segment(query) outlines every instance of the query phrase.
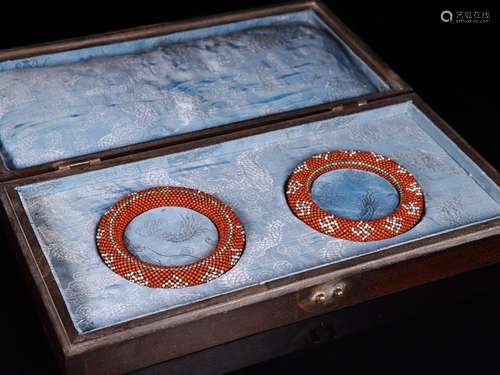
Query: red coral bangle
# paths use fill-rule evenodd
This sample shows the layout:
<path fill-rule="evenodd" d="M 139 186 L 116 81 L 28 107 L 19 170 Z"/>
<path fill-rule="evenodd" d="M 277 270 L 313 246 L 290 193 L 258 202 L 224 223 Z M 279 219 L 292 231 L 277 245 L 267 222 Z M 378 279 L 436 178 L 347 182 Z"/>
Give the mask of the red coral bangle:
<path fill-rule="evenodd" d="M 424 198 L 419 184 L 410 172 L 386 156 L 371 152 L 357 151 L 333 151 L 313 156 L 298 165 L 289 178 L 286 189 L 288 203 L 295 216 L 312 228 L 322 233 L 338 238 L 355 241 L 363 242 L 386 239 L 403 233 L 414 227 L 419 222 L 424 210 Z M 361 170 L 374 173 L 386 179 L 397 191 L 399 195 L 399 206 L 389 215 L 378 219 L 361 221 L 344 218 L 330 213 L 324 210 L 312 200 L 311 189 L 314 182 L 320 175 L 338 169 L 350 169 Z"/>
<path fill-rule="evenodd" d="M 221 201 L 213 196 L 201 191 L 187 188 L 166 186 L 154 188 L 132 193 L 112 206 L 103 216 L 97 228 L 97 246 L 101 257 L 107 266 L 116 273 L 130 281 L 153 288 L 182 288 L 201 284 L 217 278 L 229 270 L 237 263 L 243 252 L 245 244 L 245 237 L 243 228 L 238 218 L 231 208 Z M 149 210 L 165 206 L 177 206 L 192 209 L 209 218 L 214 224 L 218 230 L 219 240 L 212 253 L 205 258 L 192 264 L 180 266 L 161 266 L 144 262 L 131 253 L 124 244 L 124 233 L 127 226 L 135 217 Z"/>

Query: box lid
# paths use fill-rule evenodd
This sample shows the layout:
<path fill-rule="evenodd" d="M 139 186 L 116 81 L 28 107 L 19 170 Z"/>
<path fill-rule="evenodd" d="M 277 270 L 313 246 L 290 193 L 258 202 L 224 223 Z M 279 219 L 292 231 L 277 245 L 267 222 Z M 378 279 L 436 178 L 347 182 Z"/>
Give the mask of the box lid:
<path fill-rule="evenodd" d="M 76 43 L 4 52 L 0 57 L 0 96 L 0 153 L 3 159 L 4 175 L 34 174 L 71 164 L 129 153 L 198 135 L 206 136 L 236 124 L 248 126 L 284 113 L 292 116 L 297 112 L 358 98 L 384 96 L 405 85 L 393 82 L 394 76 L 360 57 L 359 51 L 364 51 L 335 19 L 315 3 L 300 3 L 270 9 L 214 18 L 208 22 L 190 22 L 119 33 L 114 36 L 90 38 L 83 42 L 84 48 L 74 48 Z"/>

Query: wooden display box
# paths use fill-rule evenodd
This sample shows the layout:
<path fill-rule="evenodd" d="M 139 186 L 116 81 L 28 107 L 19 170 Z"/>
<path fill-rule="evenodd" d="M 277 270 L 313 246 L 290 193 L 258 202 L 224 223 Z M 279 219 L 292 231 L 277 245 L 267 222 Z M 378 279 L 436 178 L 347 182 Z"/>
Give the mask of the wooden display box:
<path fill-rule="evenodd" d="M 34 101 L 10 102 L 19 117 L 0 116 L 0 127 L 12 125 L 11 133 L 0 134 L 4 159 L 0 175 L 4 225 L 27 275 L 62 371 L 75 374 L 123 373 L 165 362 L 164 371 L 194 366 L 179 358 L 203 359 L 203 351 L 234 353 L 243 338 L 250 345 L 260 345 L 270 331 L 284 339 L 282 327 L 305 327 L 320 315 L 498 262 L 500 258 L 500 174 L 440 118 L 405 83 L 320 2 L 293 3 L 190 21 L 155 25 L 79 39 L 0 52 L 0 83 L 19 78 L 29 94 L 17 90 L 14 99 L 37 94 L 36 77 L 54 82 L 64 91 L 53 94 L 55 108 L 30 107 Z M 232 205 L 246 229 L 248 243 L 241 260 L 221 280 L 190 288 L 192 292 L 164 289 L 157 291 L 119 279 L 102 263 L 96 262 L 95 228 L 99 218 L 126 190 L 165 184 L 172 182 L 208 191 Z M 286 164 L 285 177 L 292 172 L 286 158 L 300 149 L 302 139 L 306 155 L 337 148 L 356 148 L 385 153 L 409 168 L 422 185 L 427 207 L 422 222 L 404 236 L 360 246 L 333 240 L 282 214 L 288 208 L 279 200 L 279 208 L 265 206 L 266 199 L 284 194 L 284 181 L 277 171 Z M 168 63 L 173 72 L 193 62 L 181 48 L 199 48 L 198 40 L 220 66 L 208 68 L 200 57 L 200 76 L 213 69 L 216 74 L 242 62 L 238 60 L 226 65 L 216 48 L 232 48 L 266 71 L 254 81 L 253 71 L 216 79 L 231 81 L 223 90 L 233 90 L 237 79 L 244 99 L 254 104 L 242 108 L 229 93 L 224 103 L 212 102 L 215 90 L 197 96 L 176 79 L 166 95 L 155 113 L 165 122 L 170 121 L 162 108 L 173 102 L 176 121 L 186 121 L 187 129 L 155 133 L 156 138 L 141 138 L 130 132 L 130 143 L 105 139 L 101 133 L 94 152 L 57 148 L 55 133 L 44 139 L 51 147 L 40 146 L 40 160 L 36 150 L 25 153 L 17 131 L 26 129 L 25 112 L 33 108 L 31 122 L 39 115 L 41 126 L 61 126 L 56 115 L 64 114 L 69 124 L 91 123 L 89 112 L 69 113 L 83 104 L 97 108 L 107 121 L 129 121 L 112 112 L 116 106 L 133 107 L 132 115 L 141 114 L 138 124 L 149 122 L 151 96 L 126 96 L 138 93 L 122 83 L 141 68 L 125 68 L 143 56 L 150 63 L 148 76 L 140 82 L 154 82 L 157 66 L 164 67 L 162 59 L 178 52 L 179 64 Z M 285 74 L 295 60 L 308 59 L 294 41 L 310 41 L 324 65 L 318 65 L 318 77 L 306 70 L 302 81 L 293 81 L 298 65 Z M 103 67 L 109 90 L 116 90 L 109 97 L 94 93 L 102 88 L 84 86 Z M 94 95 L 95 102 L 76 102 L 82 97 L 72 97 L 71 89 Z M 265 97 L 278 88 L 298 88 L 287 97 Z M 87 138 L 97 130 L 85 124 L 82 150 L 92 150 Z M 252 221 L 246 205 L 263 217 L 262 224 Z M 63 141 L 78 142 L 80 135 L 63 135 Z M 220 177 L 225 164 L 237 174 Z M 286 231 L 302 225 L 305 232 L 296 234 Z M 213 84 L 198 76 L 197 87 Z M 268 78 L 281 83 L 280 87 L 266 86 Z M 190 106 L 183 118 L 178 112 L 188 102 Z M 202 115 L 203 110 L 220 104 L 221 108 Z M 338 65 L 330 69 L 327 65 L 330 57 Z M 92 117 L 92 125 L 101 126 L 99 118 Z M 231 121 L 209 122 L 218 116 Z M 105 102 L 115 94 L 118 103 Z M 366 80 L 354 88 L 358 76 Z M 315 90 L 333 90 L 325 96 Z M 255 229 L 272 228 L 267 234 Z M 152 39 L 151 44 L 132 43 Z M 132 302 L 127 293 L 137 295 Z M 114 56 L 131 60 L 117 61 Z M 109 49 L 92 47 L 108 45 Z"/>

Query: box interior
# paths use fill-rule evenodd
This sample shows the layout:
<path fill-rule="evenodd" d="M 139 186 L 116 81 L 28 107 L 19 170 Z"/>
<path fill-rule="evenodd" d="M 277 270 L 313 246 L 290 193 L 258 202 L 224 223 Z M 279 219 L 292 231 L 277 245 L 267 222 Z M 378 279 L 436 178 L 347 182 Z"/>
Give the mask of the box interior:
<path fill-rule="evenodd" d="M 16 187 L 30 222 L 57 282 L 78 333 L 89 332 L 143 316 L 266 282 L 329 264 L 491 219 L 500 216 L 500 188 L 413 104 L 410 101 L 247 137 L 196 149 Z M 162 185 L 171 185 L 195 188 L 214 195 L 229 204 L 240 218 L 246 233 L 246 248 L 240 260 L 229 272 L 206 284 L 180 289 L 153 289 L 127 281 L 110 270 L 99 257 L 95 243 L 96 227 L 102 215 L 116 202 L 131 192 Z M 426 211 L 421 221 L 410 231 L 386 240 L 364 243 L 341 240 L 316 232 L 294 216 L 287 205 L 284 188 L 288 176 L 299 163 L 315 154 L 336 149 L 353 149 L 371 151 L 387 155 L 409 170 L 420 182 L 426 201 Z M 186 264 L 209 253 L 218 235 L 212 223 L 190 210 L 177 208 L 160 208 L 137 217 L 128 227 L 125 236 L 131 250 L 143 259 L 160 264 Z M 327 210 L 353 218 L 372 218 L 385 215 L 397 205 L 398 198 L 392 187 L 379 177 L 368 173 L 345 170 L 324 174 L 313 186 L 314 199 Z"/>
<path fill-rule="evenodd" d="M 7 168 L 19 169 L 208 128 L 319 104 L 385 91 L 390 88 L 339 39 L 337 35 L 311 10 L 306 10 L 175 33 L 167 35 L 9 61 L 0 62 L 0 153 Z"/>

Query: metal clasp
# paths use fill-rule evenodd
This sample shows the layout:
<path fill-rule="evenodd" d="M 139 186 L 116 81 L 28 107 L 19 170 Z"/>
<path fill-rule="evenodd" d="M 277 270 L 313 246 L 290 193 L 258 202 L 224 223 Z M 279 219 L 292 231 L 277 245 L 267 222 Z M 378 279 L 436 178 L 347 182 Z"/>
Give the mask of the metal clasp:
<path fill-rule="evenodd" d="M 314 288 L 310 291 L 308 296 L 299 301 L 299 304 L 301 308 L 307 311 L 312 311 L 320 309 L 327 306 L 338 302 L 344 297 L 346 288 L 346 284 L 343 282 L 334 282 L 330 283 L 324 284 L 318 286 Z"/>

